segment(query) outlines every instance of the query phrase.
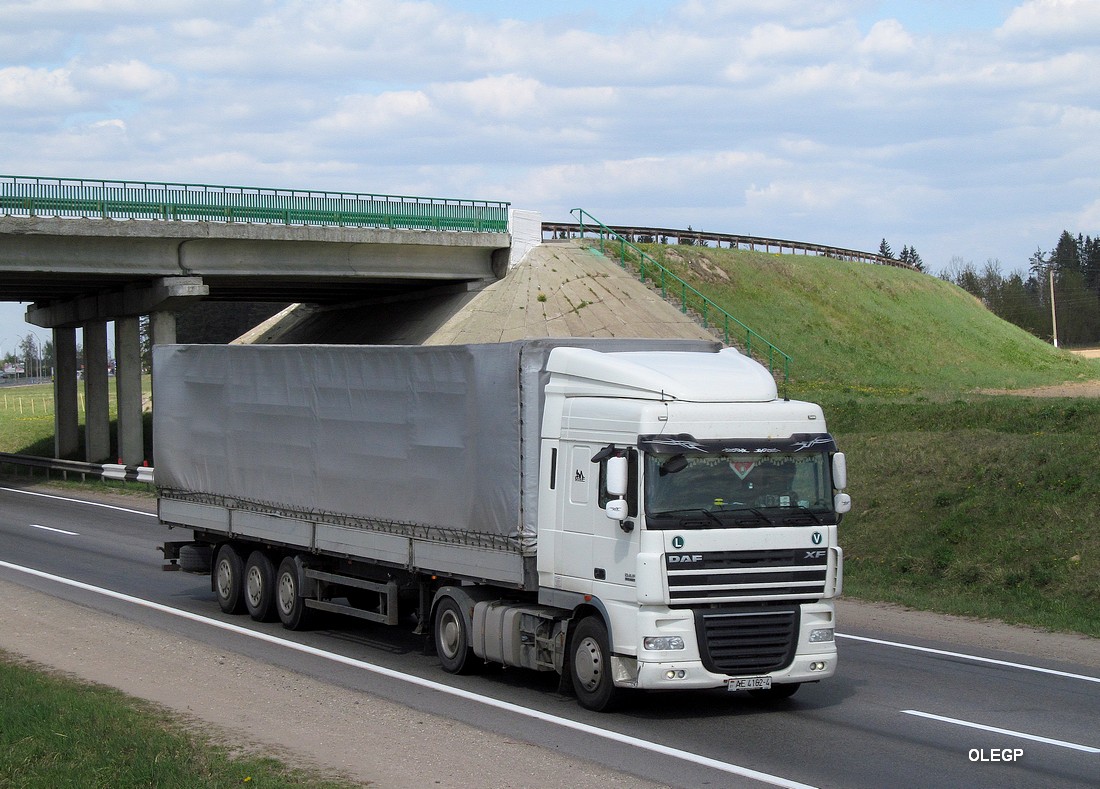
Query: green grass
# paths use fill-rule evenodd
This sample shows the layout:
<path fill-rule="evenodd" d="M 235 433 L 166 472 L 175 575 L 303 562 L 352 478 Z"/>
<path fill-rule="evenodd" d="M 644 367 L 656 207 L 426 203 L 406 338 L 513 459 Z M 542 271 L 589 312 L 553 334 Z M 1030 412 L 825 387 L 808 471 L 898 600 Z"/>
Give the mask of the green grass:
<path fill-rule="evenodd" d="M 951 398 L 981 389 L 1030 387 L 1100 377 L 1100 363 L 1060 350 L 997 318 L 966 292 L 935 277 L 904 269 L 800 255 L 778 255 L 739 250 L 650 245 L 643 248 L 653 257 L 794 358 L 791 367 L 792 392 L 800 396 L 836 393 L 889 398 L 920 396 L 931 399 Z"/>
<path fill-rule="evenodd" d="M 52 383 L 21 386 L 7 386 L 0 388 L 0 452 L 52 457 L 54 453 L 54 395 Z M 117 416 L 117 404 L 114 390 L 112 386 L 109 395 L 109 414 L 111 419 L 112 455 L 117 452 L 114 423 Z M 83 459 L 84 445 L 83 441 L 84 411 L 83 388 L 78 394 L 78 410 L 80 430 L 79 456 L 75 459 Z M 144 432 L 147 457 L 151 457 L 151 422 L 147 413 Z M 151 394 L 151 376 L 145 375 L 142 379 L 143 396 Z"/>
<path fill-rule="evenodd" d="M 341 789 L 355 785 L 294 769 L 274 759 L 253 755 L 235 755 L 156 706 L 127 697 L 111 689 L 70 680 L 23 665 L 0 652 L 0 772 L 0 787 L 55 789 L 59 787 L 118 789 L 149 787 L 189 789 L 193 787 L 306 787 L 310 789 Z"/>
<path fill-rule="evenodd" d="M 845 594 L 851 597 L 1100 636 L 1100 458 L 1100 399 L 1054 399 L 982 395 L 981 390 L 1024 388 L 1100 379 L 1100 363 L 1058 349 L 997 318 L 963 290 L 929 275 L 902 269 L 813 257 L 649 244 L 645 251 L 791 356 L 791 395 L 822 403 L 830 429 L 848 456 L 853 510 L 842 522 L 841 543 L 845 550 Z"/>
<path fill-rule="evenodd" d="M 0 388 L 0 451 L 29 454 L 52 455 L 54 430 L 53 387 L 49 384 L 37 384 L 28 386 L 11 386 Z"/>
<path fill-rule="evenodd" d="M 828 411 L 837 417 L 831 426 L 849 457 L 851 492 L 856 506 L 841 526 L 846 562 L 846 593 L 855 597 L 901 603 L 915 607 L 1100 636 L 1100 534 L 1094 525 L 1100 509 L 1100 475 L 1096 474 L 1096 438 L 1100 433 L 1100 401 L 1043 401 L 1001 397 L 967 405 L 954 402 L 943 415 L 934 408 L 911 409 L 895 406 L 896 418 L 891 421 L 885 408 L 864 423 L 859 420 L 869 409 L 834 406 Z M 957 425 L 950 422 L 950 414 L 962 415 Z"/>

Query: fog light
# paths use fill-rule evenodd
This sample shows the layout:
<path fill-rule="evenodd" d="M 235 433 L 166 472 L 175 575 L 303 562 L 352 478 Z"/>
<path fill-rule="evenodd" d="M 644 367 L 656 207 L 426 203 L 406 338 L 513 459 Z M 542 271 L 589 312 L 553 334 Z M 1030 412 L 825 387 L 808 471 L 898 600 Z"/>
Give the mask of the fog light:
<path fill-rule="evenodd" d="M 643 638 L 643 646 L 645 650 L 681 650 L 685 649 L 685 643 L 682 637 L 678 636 L 652 636 Z"/>
<path fill-rule="evenodd" d="M 811 663 L 809 667 L 809 671 L 825 671 L 827 664 L 825 661 L 816 661 Z"/>
<path fill-rule="evenodd" d="M 834 641 L 834 628 L 823 628 L 811 630 L 809 637 L 809 642 L 813 643 L 828 642 Z"/>
<path fill-rule="evenodd" d="M 666 679 L 672 680 L 677 679 L 682 679 L 686 676 L 686 672 L 683 670 L 667 670 L 666 673 Z"/>

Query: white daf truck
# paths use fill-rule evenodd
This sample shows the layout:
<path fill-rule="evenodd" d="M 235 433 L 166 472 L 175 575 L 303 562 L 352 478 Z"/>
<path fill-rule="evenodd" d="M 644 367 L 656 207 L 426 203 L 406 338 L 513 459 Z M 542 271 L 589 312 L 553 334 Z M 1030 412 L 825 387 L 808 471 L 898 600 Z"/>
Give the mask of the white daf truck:
<path fill-rule="evenodd" d="M 558 673 L 586 709 L 609 710 L 628 688 L 655 691 L 720 688 L 776 699 L 835 673 L 834 604 L 843 577 L 837 525 L 850 506 L 844 464 L 818 405 L 780 398 L 769 371 L 740 352 L 703 341 L 619 340 L 529 340 L 485 346 L 158 346 L 154 358 L 154 447 L 160 521 L 192 531 L 190 538 L 163 546 L 168 567 L 208 573 L 220 608 L 302 629 L 318 609 L 390 624 L 409 622 L 432 640 L 444 670 L 462 674 L 488 662 Z"/>

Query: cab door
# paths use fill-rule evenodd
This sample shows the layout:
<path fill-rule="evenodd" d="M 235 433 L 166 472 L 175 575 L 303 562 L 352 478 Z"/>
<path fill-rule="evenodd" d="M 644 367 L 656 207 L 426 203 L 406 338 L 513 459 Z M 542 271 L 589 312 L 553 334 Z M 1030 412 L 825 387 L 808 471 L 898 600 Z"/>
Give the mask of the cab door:
<path fill-rule="evenodd" d="M 635 449 L 627 449 L 627 455 L 629 474 L 627 500 L 629 516 L 623 523 L 606 517 L 604 507 L 612 498 L 607 491 L 607 460 L 593 466 L 597 477 L 597 492 L 593 515 L 593 576 L 597 583 L 605 584 L 600 595 L 612 599 L 623 599 L 633 601 L 635 597 L 635 577 L 638 547 L 640 541 L 639 532 L 636 527 L 638 519 L 638 453 Z"/>
<path fill-rule="evenodd" d="M 588 444 L 563 444 L 563 455 L 565 459 L 560 470 L 561 489 L 567 492 L 561 509 L 562 517 L 560 537 L 557 544 L 556 574 L 564 579 L 574 579 L 573 583 L 566 583 L 567 587 L 576 591 L 590 592 L 594 574 L 592 561 L 594 524 L 593 510 L 597 507 L 598 491 L 598 467 L 590 461 L 596 449 Z"/>

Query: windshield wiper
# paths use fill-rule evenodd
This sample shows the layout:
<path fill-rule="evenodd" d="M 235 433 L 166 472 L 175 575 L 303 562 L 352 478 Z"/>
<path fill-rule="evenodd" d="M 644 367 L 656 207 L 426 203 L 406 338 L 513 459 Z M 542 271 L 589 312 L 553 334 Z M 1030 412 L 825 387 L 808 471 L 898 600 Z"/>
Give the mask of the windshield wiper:
<path fill-rule="evenodd" d="M 697 515 L 701 515 L 720 527 L 756 525 L 764 524 L 773 526 L 775 522 L 759 509 L 747 506 L 727 507 L 714 510 L 703 508 L 688 508 L 654 513 L 654 516 L 686 518 Z M 681 528 L 690 528 L 690 522 L 681 523 Z"/>
<path fill-rule="evenodd" d="M 784 518 L 784 523 L 789 524 L 798 525 L 812 521 L 814 524 L 819 525 L 824 522 L 819 515 L 809 508 L 800 506 L 797 513 Z"/>
<path fill-rule="evenodd" d="M 671 510 L 652 513 L 656 517 L 675 517 L 686 518 L 695 515 L 701 515 L 721 527 L 727 525 L 713 512 L 704 508 L 688 508 L 684 509 Z M 690 528 L 688 523 L 682 523 L 681 528 Z"/>
<path fill-rule="evenodd" d="M 752 513 L 752 517 L 735 517 L 737 525 L 745 525 L 762 522 L 772 526 L 774 522 L 758 508 L 746 506 L 742 506 L 732 510 L 725 510 L 732 513 L 745 512 Z"/>

